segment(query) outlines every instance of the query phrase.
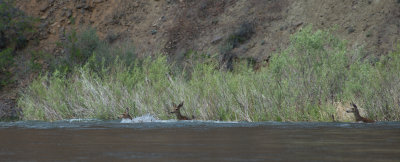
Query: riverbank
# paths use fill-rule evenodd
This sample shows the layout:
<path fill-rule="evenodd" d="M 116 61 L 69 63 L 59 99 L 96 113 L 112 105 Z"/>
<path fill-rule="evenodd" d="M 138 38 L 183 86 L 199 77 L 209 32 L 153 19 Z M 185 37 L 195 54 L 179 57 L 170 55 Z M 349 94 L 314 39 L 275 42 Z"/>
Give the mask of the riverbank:
<path fill-rule="evenodd" d="M 105 0 L 87 1 L 70 1 L 58 0 L 44 1 L 0 0 L 0 34 L 0 120 L 54 120 L 77 117 L 97 117 L 111 120 L 126 107 L 130 107 L 133 115 L 141 115 L 147 112 L 155 112 L 162 118 L 175 118 L 168 112 L 173 103 L 185 102 L 183 114 L 189 116 L 193 115 L 203 119 L 261 121 L 267 120 L 286 121 L 329 121 L 332 114 L 340 121 L 353 121 L 351 114 L 343 113 L 354 101 L 359 107 L 363 116 L 382 121 L 398 120 L 399 91 L 396 61 L 398 51 L 400 3 L 396 0 L 381 1 L 375 0 L 358 2 L 334 0 L 328 2 L 316 0 L 304 1 L 280 1 L 258 0 L 251 2 L 245 0 L 163 1 L 109 1 Z M 293 45 L 304 40 L 295 41 L 289 36 L 311 25 L 315 26 L 313 30 L 336 28 L 329 32 L 344 43 L 345 48 L 332 42 L 325 41 L 324 49 L 320 51 L 320 41 L 307 41 L 311 44 L 297 44 L 306 47 L 304 51 Z M 161 56 L 165 57 L 168 75 L 154 77 L 147 73 L 155 71 L 145 69 Z M 76 94 L 70 93 L 80 85 L 92 84 L 95 90 L 102 93 L 77 90 Z M 211 74 L 199 81 L 194 80 L 193 72 L 203 75 L 203 63 Z M 120 78 L 109 80 L 103 75 L 116 77 L 115 73 L 124 74 L 125 78 L 135 78 L 135 84 Z M 159 94 L 164 95 L 163 100 L 150 101 L 133 97 L 139 95 L 154 99 Z M 94 77 L 87 82 L 78 84 L 82 71 L 86 71 L 85 77 Z M 159 78 L 163 79 L 165 87 L 152 88 Z M 177 88 L 168 96 L 162 93 L 169 88 Z M 123 62 L 124 70 L 113 65 L 116 62 Z M 24 117 L 21 107 L 26 111 L 30 111 L 30 117 Z M 120 100 L 126 95 L 135 101 Z M 71 100 L 61 99 L 63 95 L 72 96 Z M 56 89 L 67 91 L 62 93 L 49 92 Z M 117 92 L 106 88 L 115 88 L 123 91 Z M 39 96 L 27 99 L 27 94 Z M 184 83 L 178 86 L 167 82 Z M 132 91 L 145 91 L 147 94 L 132 92 Z M 44 86 L 32 86 L 32 82 Z M 334 52 L 335 58 L 328 58 Z M 199 90 L 200 85 L 207 90 Z M 106 81 L 117 86 L 107 85 Z M 133 75 L 133 66 L 137 71 Z M 207 93 L 214 96 L 205 97 Z M 255 74 L 262 71 L 263 75 Z M 281 53 L 286 56 L 278 57 Z M 63 81 L 58 83 L 56 78 Z M 214 90 L 219 86 L 221 90 Z M 120 71 L 109 72 L 116 69 Z"/>
<path fill-rule="evenodd" d="M 292 36 L 288 48 L 272 55 L 271 59 L 264 61 L 260 69 L 254 69 L 255 65 L 251 61 L 232 58 L 230 71 L 225 64 L 221 65 L 217 56 L 192 52 L 185 54 L 184 61 L 181 65 L 169 60 L 163 54 L 152 57 L 140 57 L 124 46 L 104 48 L 90 31 L 83 34 L 76 33 L 76 41 L 68 46 L 72 52 L 67 61 L 74 63 L 73 59 L 85 57 L 88 61 L 74 66 L 61 66 L 52 73 L 47 73 L 40 76 L 22 93 L 17 105 L 23 109 L 23 120 L 46 120 L 50 121 L 74 118 L 86 118 L 115 119 L 124 112 L 126 108 L 130 108 L 132 115 L 139 116 L 150 113 L 161 119 L 170 119 L 175 117 L 170 113 L 173 104 L 184 102 L 183 114 L 201 120 L 244 121 L 332 121 L 332 114 L 339 121 L 349 121 L 354 119 L 346 117 L 345 109 L 350 107 L 350 102 L 355 102 L 361 109 L 362 115 L 380 121 L 396 121 L 400 119 L 400 110 L 398 100 L 400 94 L 399 73 L 400 51 L 393 52 L 386 56 L 371 58 L 365 58 L 361 48 L 349 50 L 346 41 L 338 38 L 328 30 L 313 30 L 310 25 Z M 79 40 L 91 40 L 83 42 L 94 48 L 89 49 Z M 79 47 L 73 44 L 78 43 Z"/>

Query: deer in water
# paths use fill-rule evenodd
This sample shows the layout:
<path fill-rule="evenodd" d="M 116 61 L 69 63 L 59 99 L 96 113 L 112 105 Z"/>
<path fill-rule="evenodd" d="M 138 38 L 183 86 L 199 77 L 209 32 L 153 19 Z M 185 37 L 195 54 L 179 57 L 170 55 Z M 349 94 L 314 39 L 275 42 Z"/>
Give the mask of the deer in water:
<path fill-rule="evenodd" d="M 359 121 L 366 123 L 371 123 L 375 122 L 374 120 L 362 117 L 361 115 L 360 117 L 359 111 L 356 105 L 357 104 L 352 103 L 353 108 L 351 108 L 348 110 L 345 111 L 348 113 L 353 113 L 355 117 L 356 122 L 361 122 Z"/>
<path fill-rule="evenodd" d="M 174 103 L 173 102 L 174 111 L 170 112 L 171 113 L 175 114 L 178 120 L 190 120 L 194 119 L 194 116 L 192 116 L 192 119 L 191 119 L 187 117 L 182 115 L 180 111 L 180 110 L 183 106 L 183 102 L 184 104 L 183 100 L 179 105 L 177 105 Z"/>
<path fill-rule="evenodd" d="M 126 108 L 126 111 L 118 117 L 124 119 L 128 119 L 132 120 L 132 118 L 130 114 L 129 113 L 129 108 Z"/>

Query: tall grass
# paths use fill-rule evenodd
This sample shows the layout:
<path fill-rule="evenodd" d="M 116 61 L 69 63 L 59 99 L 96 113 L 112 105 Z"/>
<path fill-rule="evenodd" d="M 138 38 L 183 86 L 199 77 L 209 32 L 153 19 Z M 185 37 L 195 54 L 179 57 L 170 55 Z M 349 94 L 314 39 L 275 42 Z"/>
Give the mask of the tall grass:
<path fill-rule="evenodd" d="M 43 75 L 35 80 L 21 95 L 18 104 L 23 110 L 25 120 L 56 120 L 68 118 L 91 118 L 114 119 L 128 107 L 135 116 L 151 113 L 161 119 L 167 119 L 174 118 L 173 114 L 169 114 L 172 108 L 172 103 L 185 102 L 182 113 L 189 116 L 194 115 L 196 119 L 208 120 L 261 121 L 269 120 L 280 121 L 331 121 L 330 115 L 335 114 L 338 119 L 343 121 L 349 120 L 340 115 L 343 110 L 338 109 L 337 103 L 348 104 L 355 101 L 363 110 L 364 115 L 379 120 L 400 120 L 400 64 L 400 50 L 382 58 L 375 64 L 371 64 L 369 60 L 363 60 L 360 52 L 347 50 L 346 42 L 335 37 L 328 31 L 313 31 L 311 27 L 307 27 L 291 37 L 291 43 L 287 49 L 275 55 L 271 58 L 269 66 L 256 73 L 248 66 L 240 63 L 235 65 L 233 71 L 220 70 L 217 62 L 212 58 L 199 59 L 189 68 L 177 68 L 174 64 L 167 62 L 167 58 L 161 55 L 156 57 L 136 58 L 131 62 L 127 62 L 117 56 L 113 63 L 107 64 L 102 61 L 96 61 L 96 55 L 92 55 L 84 65 L 75 67 L 69 75 L 57 70 L 51 74 Z M 103 55 L 111 54 L 113 52 L 104 52 Z"/>

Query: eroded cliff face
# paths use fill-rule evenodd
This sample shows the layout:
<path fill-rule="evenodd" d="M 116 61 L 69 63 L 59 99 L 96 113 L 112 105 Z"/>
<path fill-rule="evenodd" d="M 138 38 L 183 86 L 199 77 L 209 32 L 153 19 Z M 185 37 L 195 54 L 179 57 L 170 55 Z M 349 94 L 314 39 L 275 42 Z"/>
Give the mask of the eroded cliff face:
<path fill-rule="evenodd" d="M 65 33 L 72 30 L 79 30 L 89 26 L 95 28 L 100 38 L 112 43 L 130 40 L 139 54 L 148 55 L 159 53 L 163 53 L 178 61 L 189 51 L 197 51 L 210 54 L 219 54 L 223 61 L 223 57 L 251 58 L 255 60 L 264 60 L 274 53 L 286 47 L 289 42 L 289 36 L 306 25 L 311 24 L 317 29 L 327 29 L 335 27 L 335 31 L 340 37 L 349 41 L 349 48 L 355 48 L 364 47 L 366 51 L 365 57 L 375 57 L 386 53 L 394 49 L 400 38 L 400 2 L 396 0 L 331 0 L 327 1 L 315 0 L 179 0 L 28 0 L 16 0 L 16 6 L 31 16 L 39 18 L 38 29 L 35 40 L 30 42 L 26 54 L 22 53 L 18 59 L 23 60 L 29 58 L 29 51 L 41 51 L 53 55 L 63 55 L 64 51 L 56 43 L 65 39 Z M 37 75 L 33 74 L 18 74 L 15 85 L 4 89 L 0 95 L 2 99 L 15 99 L 19 87 L 24 87 Z M 244 41 L 236 42 L 233 48 L 224 49 L 234 34 L 245 37 Z M 10 70 L 17 73 L 23 66 Z M 21 65 L 24 61 L 19 61 Z"/>
<path fill-rule="evenodd" d="M 52 53 L 62 52 L 57 49 L 55 43 L 63 38 L 63 33 L 73 29 L 78 29 L 88 26 L 94 27 L 98 32 L 101 38 L 105 39 L 112 43 L 122 40 L 131 40 L 139 53 L 148 54 L 160 52 L 178 56 L 190 50 L 211 53 L 219 53 L 222 46 L 231 34 L 238 30 L 243 23 L 251 23 L 254 32 L 250 39 L 237 46 L 232 50 L 232 54 L 242 57 L 252 57 L 261 59 L 286 46 L 290 35 L 303 26 L 310 24 L 317 28 L 322 29 L 337 27 L 336 33 L 349 41 L 352 47 L 365 46 L 371 54 L 383 54 L 393 49 L 400 36 L 400 3 L 396 0 L 334 0 L 330 1 L 310 0 L 299 1 L 289 0 L 255 0 L 249 1 L 241 0 L 115 0 L 17 0 L 17 6 L 29 14 L 40 18 L 40 48 Z"/>

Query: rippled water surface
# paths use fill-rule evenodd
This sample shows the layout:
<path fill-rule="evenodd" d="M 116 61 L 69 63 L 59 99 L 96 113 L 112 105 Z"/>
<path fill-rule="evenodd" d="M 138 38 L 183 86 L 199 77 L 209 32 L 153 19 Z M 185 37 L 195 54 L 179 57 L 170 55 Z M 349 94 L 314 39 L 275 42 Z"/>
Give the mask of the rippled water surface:
<path fill-rule="evenodd" d="M 147 161 L 396 161 L 400 161 L 400 122 L 380 122 L 371 124 L 355 123 L 292 123 L 270 122 L 251 123 L 241 122 L 191 121 L 159 120 L 151 118 L 131 121 L 71 120 L 52 122 L 0 122 L 0 161 Z"/>

